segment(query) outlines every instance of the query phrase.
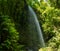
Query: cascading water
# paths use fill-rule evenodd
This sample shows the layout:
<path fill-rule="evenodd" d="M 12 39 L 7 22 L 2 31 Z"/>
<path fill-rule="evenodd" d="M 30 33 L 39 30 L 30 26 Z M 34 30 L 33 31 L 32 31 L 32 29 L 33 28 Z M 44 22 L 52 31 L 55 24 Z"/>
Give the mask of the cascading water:
<path fill-rule="evenodd" d="M 36 15 L 32 8 L 29 6 L 28 5 L 29 11 L 29 19 L 28 17 L 29 23 L 29 32 L 31 41 L 29 42 L 32 44 L 30 44 L 33 50 L 32 50 L 31 49 L 27 51 L 38 51 L 37 49 L 39 49 L 36 47 L 40 46 L 40 48 L 43 47 L 45 47 L 45 45 L 42 33 L 41 28 L 40 26 Z M 38 44 L 38 45 L 37 46 L 37 44 Z"/>

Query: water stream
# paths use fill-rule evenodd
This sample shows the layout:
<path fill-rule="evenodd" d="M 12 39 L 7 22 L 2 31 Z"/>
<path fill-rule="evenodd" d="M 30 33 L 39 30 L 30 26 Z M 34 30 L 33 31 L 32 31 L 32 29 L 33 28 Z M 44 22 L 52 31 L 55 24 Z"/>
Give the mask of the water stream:
<path fill-rule="evenodd" d="M 28 21 L 29 19 L 29 28 L 30 32 L 28 32 L 32 35 L 30 35 L 31 39 L 31 43 L 33 43 L 33 45 L 31 45 L 33 50 L 28 50 L 31 51 L 39 51 L 37 50 L 36 50 L 39 45 L 41 47 L 39 48 L 44 47 L 45 47 L 45 45 L 42 32 L 41 29 L 41 28 L 36 15 L 32 8 L 29 6 L 28 5 L 29 11 L 29 16 Z M 37 44 L 38 44 L 38 45 L 37 46 Z"/>

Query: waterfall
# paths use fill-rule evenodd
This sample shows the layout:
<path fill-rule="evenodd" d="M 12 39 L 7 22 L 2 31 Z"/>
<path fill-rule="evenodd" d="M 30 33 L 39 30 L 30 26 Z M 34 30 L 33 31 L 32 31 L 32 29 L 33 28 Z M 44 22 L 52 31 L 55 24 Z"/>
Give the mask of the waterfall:
<path fill-rule="evenodd" d="M 29 30 L 30 30 L 30 33 L 31 35 L 30 35 L 32 40 L 31 43 L 33 43 L 34 45 L 32 45 L 33 48 L 35 48 L 35 50 L 32 51 L 37 51 L 36 49 L 38 48 L 36 47 L 37 45 L 35 44 L 39 43 L 38 46 L 40 46 L 40 47 L 45 47 L 45 43 L 44 43 L 43 35 L 42 34 L 41 28 L 38 21 L 37 17 L 34 11 L 33 10 L 30 6 L 27 7 L 29 8 L 29 17 L 28 20 L 29 20 Z M 40 39 L 38 40 L 38 39 Z M 33 42 L 33 41 L 35 41 Z M 37 36 L 37 37 L 36 36 Z M 37 38 L 37 39 L 36 38 Z M 36 40 L 35 39 L 36 39 Z M 39 41 L 39 42 L 38 41 Z"/>

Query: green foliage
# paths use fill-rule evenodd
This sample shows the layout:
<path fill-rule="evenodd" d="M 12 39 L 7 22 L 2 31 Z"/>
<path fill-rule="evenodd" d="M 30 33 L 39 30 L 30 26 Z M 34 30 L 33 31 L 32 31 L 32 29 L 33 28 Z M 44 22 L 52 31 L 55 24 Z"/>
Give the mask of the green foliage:
<path fill-rule="evenodd" d="M 41 26 L 42 24 L 43 33 L 46 44 L 46 45 L 58 50 L 60 49 L 60 9 L 57 9 L 54 7 L 49 6 L 46 2 L 41 2 L 40 5 L 36 3 L 32 6 L 36 13 L 38 17 L 40 24 Z M 53 3 L 53 2 L 52 1 L 52 3 Z"/>
<path fill-rule="evenodd" d="M 25 9 L 26 5 L 26 1 L 22 0 L 23 1 L 17 0 L 0 0 L 0 13 L 4 14 L 2 15 L 7 15 L 14 19 L 15 22 L 19 22 L 20 20 L 19 21 L 20 17 L 22 17 L 25 12 L 24 12 L 26 8 Z M 23 11 L 22 12 L 22 10 L 23 10 Z"/>
<path fill-rule="evenodd" d="M 49 2 L 51 6 L 56 8 L 60 8 L 60 0 L 49 0 Z"/>
<path fill-rule="evenodd" d="M 21 0 L 0 0 L 0 15 L 1 13 L 0 18 L 0 44 L 1 42 L 0 47 L 0 51 L 18 51 L 16 50 L 21 51 L 23 51 L 22 47 L 24 47 L 24 45 L 22 45 L 19 43 L 20 39 L 19 41 L 20 37 L 20 27 L 21 29 L 20 25 L 23 24 L 22 21 L 23 19 L 24 21 L 27 20 L 23 18 L 26 17 L 26 13 L 27 11 L 25 10 L 29 8 L 26 7 L 27 5 L 25 0 L 19 1 Z M 24 15 L 23 16 L 23 14 L 24 14 Z M 22 19 L 22 20 L 21 21 L 21 19 Z"/>
<path fill-rule="evenodd" d="M 27 21 L 28 17 L 27 19 L 28 14 L 27 16 L 28 11 L 26 10 L 28 10 L 27 3 L 32 6 L 38 17 L 39 23 L 41 24 L 43 32 L 44 39 L 46 43 L 46 46 L 49 46 L 55 49 L 56 50 L 60 51 L 60 0 L 48 0 L 48 2 L 43 2 L 45 1 L 41 0 L 39 3 L 38 0 L 27 0 L 29 1 L 25 0 L 21 0 L 23 1 L 17 0 L 0 0 L 0 14 L 1 12 L 0 19 L 0 40 L 1 40 L 0 44 L 1 42 L 0 47 L 0 51 L 26 51 L 23 49 L 24 45 L 21 45 L 20 42 L 23 44 L 24 42 L 26 46 L 27 45 L 30 46 L 30 44 L 31 46 L 30 41 L 26 38 L 26 35 L 29 39 L 30 38 L 27 31 L 28 27 L 26 22 L 29 22 Z M 43 48 L 44 51 L 47 49 Z M 27 43 L 28 41 L 29 41 L 29 43 Z M 26 27 L 27 25 L 27 29 Z"/>
<path fill-rule="evenodd" d="M 39 51 L 56 51 L 50 47 L 46 47 L 44 48 L 39 49 Z"/>
<path fill-rule="evenodd" d="M 20 46 L 18 42 L 19 38 L 19 34 L 15 28 L 15 24 L 14 23 L 10 18 L 11 17 L 7 16 L 3 15 L 4 16 L 0 16 L 1 23 L 0 26 L 1 27 L 0 32 L 1 30 L 0 35 L 2 35 L 1 39 L 2 38 L 1 40 L 4 42 L 1 42 L 0 47 L 0 51 L 2 48 L 2 51 L 8 50 L 9 51 L 15 51 L 19 50 L 20 51 L 22 46 Z M 5 37 L 4 35 L 5 33 Z M 3 26 L 3 27 L 2 28 L 2 26 Z M 6 38 L 6 36 L 7 36 L 7 37 Z"/>

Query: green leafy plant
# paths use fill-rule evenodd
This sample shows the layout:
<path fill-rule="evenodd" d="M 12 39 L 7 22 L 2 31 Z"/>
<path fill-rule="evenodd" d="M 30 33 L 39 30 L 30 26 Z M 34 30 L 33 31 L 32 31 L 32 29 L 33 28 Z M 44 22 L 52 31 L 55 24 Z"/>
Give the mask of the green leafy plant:
<path fill-rule="evenodd" d="M 55 7 L 48 6 L 47 3 L 43 2 L 41 2 L 40 5 L 36 3 L 32 6 L 36 13 L 38 17 L 40 25 L 42 26 L 43 33 L 46 45 L 58 50 L 60 45 L 58 44 L 60 44 L 60 40 L 59 35 L 60 37 L 60 30 L 59 32 L 60 28 L 60 16 L 59 12 L 60 14 L 60 9 L 56 9 Z"/>
<path fill-rule="evenodd" d="M 1 43 L 0 48 L 2 49 L 2 51 L 4 51 L 4 50 L 8 50 L 8 51 L 17 51 L 18 49 L 19 51 L 21 50 L 21 47 L 23 47 L 23 46 L 20 46 L 20 44 L 18 43 L 18 40 L 19 40 L 19 33 L 17 31 L 15 27 L 14 21 L 13 23 L 9 16 L 6 15 L 0 16 L 1 24 L 0 25 L 1 28 L 0 30 L 1 32 L 0 32 L 3 37 L 1 37 L 3 42 Z M 4 34 L 6 35 L 4 36 Z M 6 36 L 8 37 L 6 38 Z M 2 27 L 3 26 L 3 27 Z M 5 31 L 5 32 L 4 31 Z M 3 35 L 2 34 L 3 34 Z"/>

